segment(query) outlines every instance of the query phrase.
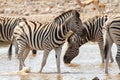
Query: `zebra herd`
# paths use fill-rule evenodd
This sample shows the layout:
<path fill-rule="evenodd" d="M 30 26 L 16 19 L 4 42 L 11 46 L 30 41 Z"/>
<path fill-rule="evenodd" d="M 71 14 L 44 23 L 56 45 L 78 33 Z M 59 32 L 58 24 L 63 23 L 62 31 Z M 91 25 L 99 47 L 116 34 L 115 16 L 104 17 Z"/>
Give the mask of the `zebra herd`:
<path fill-rule="evenodd" d="M 57 68 L 57 72 L 59 73 L 61 72 L 60 65 L 60 58 L 62 46 L 65 43 L 66 39 L 68 43 L 68 47 L 64 56 L 64 58 L 63 58 L 65 63 L 70 63 L 79 53 L 79 47 L 88 42 L 89 41 L 98 42 L 100 50 L 101 58 L 102 58 L 102 62 L 103 64 L 105 60 L 105 73 L 108 73 L 108 66 L 109 59 L 110 57 L 112 63 L 113 61 L 113 59 L 111 51 L 111 47 L 114 42 L 117 46 L 117 51 L 116 60 L 119 67 L 120 69 L 120 37 L 119 39 L 120 33 L 119 27 L 120 25 L 120 15 L 113 17 L 109 17 L 108 15 L 100 16 L 96 16 L 93 18 L 89 19 L 89 20 L 82 23 L 81 19 L 80 18 L 79 19 L 80 15 L 76 10 L 69 10 L 56 17 L 51 23 L 42 24 L 41 22 L 31 21 L 24 18 L 16 18 L 0 17 L 0 40 L 3 41 L 8 41 L 10 42 L 10 46 L 8 52 L 8 56 L 10 60 L 12 56 L 12 46 L 14 43 L 15 47 L 15 53 L 19 54 L 18 55 L 19 63 L 19 70 L 22 70 L 25 66 L 24 62 L 30 50 L 32 50 L 34 53 L 36 49 L 37 50 L 44 50 L 44 52 L 41 67 L 40 71 L 41 73 L 46 63 L 49 53 L 53 48 L 55 51 Z M 67 38 L 66 35 L 71 31 L 74 33 L 69 36 Z M 105 33 L 105 37 L 103 37 L 103 34 Z M 105 29 L 105 32 L 102 30 Z"/>

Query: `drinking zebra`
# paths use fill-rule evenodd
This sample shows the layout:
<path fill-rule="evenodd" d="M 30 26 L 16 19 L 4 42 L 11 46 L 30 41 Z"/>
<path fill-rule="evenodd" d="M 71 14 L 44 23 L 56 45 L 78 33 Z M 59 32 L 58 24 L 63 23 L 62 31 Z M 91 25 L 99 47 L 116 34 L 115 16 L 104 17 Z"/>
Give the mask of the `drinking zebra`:
<path fill-rule="evenodd" d="M 44 50 L 44 54 L 40 71 L 41 73 L 44 66 L 45 66 L 48 55 L 51 50 L 54 49 L 56 53 L 57 70 L 58 74 L 59 73 L 61 72 L 60 67 L 60 60 L 61 48 L 64 43 L 66 38 L 65 35 L 68 35 L 66 34 L 70 31 L 76 32 L 75 33 L 80 35 L 81 37 L 85 37 L 85 34 L 86 30 L 85 30 L 79 17 L 79 13 L 75 10 L 70 10 L 66 12 L 65 12 L 57 17 L 56 17 L 52 23 L 48 23 L 40 25 L 38 23 L 31 21 L 29 21 L 25 20 L 24 22 L 20 22 L 18 26 L 15 28 L 13 36 L 13 40 L 17 43 L 19 48 L 18 53 L 18 57 L 20 62 L 19 69 L 20 70 L 22 70 L 23 66 L 24 68 L 25 66 L 24 62 L 30 50 L 31 49 L 40 50 Z M 11 56 L 12 42 L 9 49 L 9 57 L 11 60 Z"/>
<path fill-rule="evenodd" d="M 23 18 L 17 17 L 0 17 L 0 41 L 5 41 L 10 42 L 11 40 L 12 35 L 15 27 L 17 26 L 15 25 L 19 25 L 17 24 L 23 20 Z M 15 53 L 17 53 L 18 49 L 17 45 L 15 45 Z M 33 51 L 34 55 L 36 53 L 34 49 Z"/>
<path fill-rule="evenodd" d="M 108 73 L 108 63 L 109 57 L 111 53 L 111 48 L 114 42 L 115 43 L 117 47 L 117 51 L 116 60 L 119 68 L 120 70 L 120 15 L 117 15 L 110 17 L 108 21 L 107 19 L 107 22 L 105 24 L 106 31 L 105 36 L 104 40 L 105 38 L 104 52 L 105 50 L 105 73 Z"/>
<path fill-rule="evenodd" d="M 65 63 L 70 63 L 79 53 L 79 47 L 81 47 L 81 46 L 89 41 L 96 42 L 98 42 L 99 47 L 101 56 L 102 58 L 102 63 L 104 63 L 104 58 L 103 43 L 103 36 L 102 27 L 105 22 L 106 22 L 108 17 L 106 16 L 108 15 L 105 15 L 101 17 L 99 16 L 97 16 L 92 18 L 87 21 L 84 22 L 83 25 L 86 29 L 87 33 L 87 34 L 86 38 L 82 39 L 81 36 L 80 36 L 76 34 L 71 35 L 68 39 L 67 41 L 68 43 L 68 47 L 64 56 L 64 58 L 63 58 Z M 112 53 L 111 55 L 111 62 L 113 62 Z"/>

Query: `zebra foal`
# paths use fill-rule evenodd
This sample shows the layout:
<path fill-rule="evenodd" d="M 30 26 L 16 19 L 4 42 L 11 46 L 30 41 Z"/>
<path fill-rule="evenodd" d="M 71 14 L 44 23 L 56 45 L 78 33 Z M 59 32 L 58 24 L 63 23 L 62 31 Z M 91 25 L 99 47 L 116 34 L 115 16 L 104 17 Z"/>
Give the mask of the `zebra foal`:
<path fill-rule="evenodd" d="M 103 35 L 102 28 L 104 27 L 102 27 L 105 22 L 106 22 L 108 18 L 107 15 L 103 15 L 105 16 L 100 17 L 102 16 L 96 16 L 92 18 L 87 21 L 84 22 L 83 25 L 85 28 L 87 32 L 85 33 L 87 34 L 86 38 L 82 39 L 82 37 L 77 34 L 74 34 L 69 37 L 67 41 L 68 43 L 68 47 L 64 56 L 64 58 L 63 58 L 65 63 L 70 63 L 79 53 L 79 47 L 88 42 L 88 41 L 97 42 L 98 42 L 99 47 L 102 60 L 102 63 L 104 63 L 104 57 L 103 42 Z M 112 53 L 111 55 L 111 62 L 113 62 Z"/>
<path fill-rule="evenodd" d="M 117 47 L 117 51 L 116 60 L 119 68 L 120 70 L 120 15 L 115 15 L 117 16 L 113 16 L 109 18 L 109 19 L 105 24 L 106 31 L 104 40 L 105 42 L 104 46 L 105 58 L 105 73 L 108 73 L 108 65 L 109 59 L 111 52 L 111 48 L 114 42 L 115 43 Z"/>
<path fill-rule="evenodd" d="M 31 49 L 40 50 L 44 50 L 43 58 L 41 67 L 40 71 L 41 73 L 44 66 L 45 66 L 48 55 L 51 50 L 54 49 L 56 53 L 57 70 L 58 74 L 59 73 L 61 72 L 60 67 L 60 60 L 61 48 L 64 43 L 66 38 L 65 35 L 68 35 L 66 34 L 70 31 L 76 32 L 74 33 L 81 35 L 81 37 L 84 37 L 86 32 L 79 17 L 79 13 L 75 10 L 70 10 L 68 11 L 67 11 L 55 18 L 53 22 L 51 23 L 44 24 L 40 25 L 38 23 L 31 21 L 26 21 L 19 23 L 18 27 L 15 28 L 13 36 L 13 40 L 17 43 L 19 48 L 18 53 L 18 58 L 20 62 L 19 66 L 19 70 L 22 70 L 23 66 L 24 68 L 25 66 L 24 62 L 30 50 Z M 11 56 L 12 42 L 9 49 L 9 58 L 11 58 Z"/>

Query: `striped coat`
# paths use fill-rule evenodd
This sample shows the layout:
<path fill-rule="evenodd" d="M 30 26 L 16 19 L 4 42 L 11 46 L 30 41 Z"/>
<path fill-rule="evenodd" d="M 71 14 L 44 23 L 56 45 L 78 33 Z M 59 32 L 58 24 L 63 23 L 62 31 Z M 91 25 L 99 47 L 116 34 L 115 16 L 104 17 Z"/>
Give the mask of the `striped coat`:
<path fill-rule="evenodd" d="M 44 66 L 45 66 L 48 55 L 51 50 L 54 49 L 56 53 L 57 66 L 57 70 L 59 74 L 60 72 L 60 60 L 61 48 L 64 43 L 66 38 L 65 35 L 68 35 L 66 34 L 70 31 L 76 32 L 74 33 L 81 35 L 81 37 L 84 37 L 85 31 L 84 26 L 83 28 L 82 23 L 79 17 L 79 13 L 75 10 L 70 10 L 66 12 L 55 18 L 53 22 L 51 23 L 43 24 L 41 26 L 38 22 L 30 21 L 26 21 L 22 22 L 16 27 L 14 31 L 13 40 L 17 42 L 19 49 L 18 54 L 20 55 L 18 56 L 19 58 L 20 63 L 19 68 L 20 70 L 25 66 L 24 63 L 25 60 L 30 50 L 30 49 L 43 50 L 44 50 L 44 54 L 42 64 L 40 71 L 41 73 Z M 9 57 L 11 57 L 11 50 L 12 46 L 11 44 L 9 51 Z"/>
<path fill-rule="evenodd" d="M 90 41 L 94 42 L 98 42 L 98 43 L 100 50 L 102 61 L 103 62 L 104 62 L 104 58 L 103 43 L 103 33 L 102 31 L 103 27 L 102 27 L 107 20 L 108 18 L 106 15 L 101 17 L 100 16 L 96 16 L 92 18 L 87 21 L 84 22 L 83 25 L 86 29 L 87 32 L 85 33 L 87 34 L 86 38 L 82 39 L 81 36 L 80 36 L 76 34 L 71 35 L 68 39 L 67 42 L 68 40 L 68 47 L 64 56 L 64 62 L 66 63 L 70 63 L 79 53 L 79 47 L 80 47 L 84 44 Z M 113 62 L 113 59 L 111 54 L 111 62 Z"/>

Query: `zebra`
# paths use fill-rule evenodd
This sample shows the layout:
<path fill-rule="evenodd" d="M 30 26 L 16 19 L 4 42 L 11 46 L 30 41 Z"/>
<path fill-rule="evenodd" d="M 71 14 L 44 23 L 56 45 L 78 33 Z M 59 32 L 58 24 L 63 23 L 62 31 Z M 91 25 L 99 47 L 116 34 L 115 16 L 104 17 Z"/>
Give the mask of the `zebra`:
<path fill-rule="evenodd" d="M 13 17 L 15 18 L 9 17 L 0 17 L 0 40 L 3 41 L 10 41 L 11 39 L 11 37 L 13 33 L 13 31 L 16 26 L 21 20 L 22 19 L 18 18 Z"/>
<path fill-rule="evenodd" d="M 15 27 L 17 27 L 15 26 L 19 24 L 18 23 L 22 21 L 22 20 L 26 18 L 14 17 L 2 17 L 1 15 L 0 20 L 0 41 L 6 42 L 4 41 L 8 42 L 12 41 L 11 40 L 12 35 Z M 17 55 L 18 48 L 16 44 L 15 47 L 15 52 Z M 34 49 L 33 52 L 34 55 L 36 53 Z"/>
<path fill-rule="evenodd" d="M 106 30 L 105 32 L 105 36 L 104 40 L 105 42 L 104 46 L 105 58 L 105 73 L 108 73 L 108 63 L 109 57 L 111 53 L 111 48 L 114 42 L 116 44 L 117 48 L 116 62 L 117 62 L 119 68 L 120 70 L 120 15 L 115 15 L 111 17 L 110 17 L 108 21 L 106 22 L 104 26 Z"/>
<path fill-rule="evenodd" d="M 88 41 L 97 42 L 98 42 L 99 47 L 102 59 L 102 63 L 104 63 L 104 58 L 103 43 L 103 32 L 102 28 L 103 24 L 107 21 L 108 17 L 109 16 L 106 15 L 102 16 L 96 16 L 92 18 L 91 18 L 88 20 L 84 22 L 83 21 L 83 26 L 86 28 L 87 34 L 86 38 L 82 39 L 79 35 L 75 34 L 71 35 L 67 40 L 68 44 L 68 47 L 63 58 L 64 63 L 65 63 L 69 64 L 79 53 L 79 47 L 88 42 Z M 113 62 L 113 58 L 111 53 L 111 62 Z"/>
<path fill-rule="evenodd" d="M 0 17 L 0 41 L 1 41 L 5 42 L 3 41 L 10 42 L 11 41 L 11 37 L 13 33 L 14 29 L 18 23 L 22 20 L 22 18 L 14 17 Z M 15 44 L 16 48 L 15 46 L 15 52 L 17 52 L 17 50 L 18 50 L 16 45 Z"/>
<path fill-rule="evenodd" d="M 60 57 L 62 45 L 64 44 L 66 39 L 65 35 L 70 31 L 76 32 L 74 33 L 81 35 L 81 37 L 85 38 L 85 33 L 86 31 L 82 24 L 82 22 L 80 18 L 79 19 L 80 15 L 77 11 L 78 10 L 69 10 L 56 17 L 53 21 L 53 22 L 40 25 L 39 24 L 34 22 L 35 21 L 31 21 L 25 20 L 24 22 L 20 22 L 18 26 L 15 28 L 13 36 L 13 39 L 9 48 L 9 54 L 8 52 L 9 58 L 10 59 L 11 59 L 12 53 L 11 54 L 12 46 L 12 42 L 15 40 L 19 48 L 18 53 L 18 58 L 20 63 L 19 66 L 19 70 L 22 70 L 25 66 L 24 62 L 30 50 L 31 49 L 40 50 L 44 50 L 44 52 L 41 67 L 40 71 L 41 73 L 44 66 L 45 66 L 48 55 L 51 50 L 54 49 L 56 54 L 57 70 L 58 74 L 59 73 L 61 72 L 60 67 Z"/>

